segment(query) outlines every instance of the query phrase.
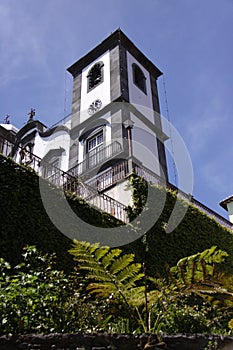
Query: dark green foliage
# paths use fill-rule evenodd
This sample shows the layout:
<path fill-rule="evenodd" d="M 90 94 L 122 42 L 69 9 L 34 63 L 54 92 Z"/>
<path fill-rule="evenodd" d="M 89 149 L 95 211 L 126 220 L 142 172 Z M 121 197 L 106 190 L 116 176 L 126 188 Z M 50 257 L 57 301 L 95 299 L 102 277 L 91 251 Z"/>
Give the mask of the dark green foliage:
<path fill-rule="evenodd" d="M 28 245 L 36 245 L 38 249 L 45 253 L 56 253 L 58 265 L 61 268 L 69 271 L 73 264 L 72 258 L 67 252 L 71 246 L 71 240 L 62 234 L 51 222 L 43 206 L 39 189 L 39 179 L 36 173 L 29 168 L 17 164 L 1 155 L 0 156 L 0 211 L 1 215 L 0 226 L 0 256 L 8 261 L 13 265 L 18 264 L 21 260 L 22 249 Z M 108 214 L 102 213 L 89 206 L 83 201 L 72 195 L 67 194 L 68 201 L 73 210 L 79 217 L 93 225 L 105 227 L 111 227 L 119 223 Z M 61 193 L 54 188 L 51 188 L 52 195 L 54 196 L 53 205 L 59 205 Z"/>
<path fill-rule="evenodd" d="M 0 247 L 1 257 L 5 259 L 14 265 L 20 262 L 21 258 L 22 250 L 26 245 L 35 245 L 44 252 L 56 252 L 59 258 L 58 262 L 65 266 L 72 263 L 66 252 L 70 246 L 70 240 L 64 236 L 53 226 L 44 209 L 41 199 L 39 189 L 38 176 L 32 171 L 16 164 L 9 159 L 0 156 L 0 181 L 1 185 L 0 200 L 0 210 L 1 214 L 0 229 Z"/>
<path fill-rule="evenodd" d="M 23 246 L 34 245 L 44 252 L 55 252 L 58 257 L 58 263 L 62 268 L 73 265 L 71 259 L 67 252 L 71 246 L 70 240 L 65 236 L 52 224 L 45 211 L 41 199 L 38 184 L 38 176 L 28 168 L 22 167 L 0 155 L 0 181 L 1 185 L 0 198 L 0 210 L 1 214 L 0 229 L 0 255 L 14 265 L 19 262 Z M 191 255 L 204 250 L 214 245 L 227 252 L 229 256 L 224 263 L 224 267 L 230 272 L 233 271 L 233 236 L 230 230 L 223 227 L 196 208 L 190 205 L 184 219 L 172 233 L 166 234 L 165 228 L 177 198 L 174 192 L 166 191 L 166 202 L 161 215 L 146 235 L 122 248 L 124 252 L 135 253 L 137 261 L 146 263 L 148 275 L 164 274 L 166 263 L 173 267 L 182 257 Z M 110 227 L 117 226 L 119 222 L 107 214 L 98 212 L 83 201 L 73 195 L 67 195 L 69 203 L 73 211 L 84 220 L 95 226 Z M 141 184 L 134 193 L 134 200 L 139 211 L 145 200 L 145 181 L 134 177 L 134 184 Z M 164 188 L 151 186 L 158 201 L 164 196 Z M 182 199 L 178 199 L 181 207 L 185 205 Z M 146 205 L 153 207 L 153 202 Z M 53 188 L 54 193 L 56 199 L 56 192 Z"/>
<path fill-rule="evenodd" d="M 106 306 L 100 303 L 93 301 L 89 303 L 79 296 L 79 282 L 77 274 L 72 274 L 67 277 L 63 271 L 57 270 L 55 266 L 54 255 L 41 255 L 34 246 L 25 249 L 21 263 L 11 270 L 10 264 L 0 258 L 0 335 L 12 333 L 20 334 L 33 333 L 70 332 L 90 332 L 101 331 L 104 324 L 105 319 L 104 315 Z"/>
<path fill-rule="evenodd" d="M 112 317 L 112 313 L 108 314 L 108 312 L 114 311 L 114 325 L 120 321 L 119 316 L 123 316 L 130 331 L 157 332 L 162 329 L 168 332 L 187 332 L 189 327 L 191 332 L 212 332 L 213 330 L 221 332 L 222 326 L 218 325 L 218 321 L 224 322 L 224 327 L 231 318 L 233 302 L 233 295 L 231 285 L 232 277 L 218 272 L 217 266 L 223 262 L 228 253 L 212 247 L 200 253 L 182 259 L 173 267 L 167 270 L 167 278 L 154 279 L 148 276 L 148 280 L 152 282 L 150 291 L 146 291 L 143 278 L 144 274 L 139 263 L 134 263 L 134 254 L 122 255 L 121 249 L 114 249 L 104 246 L 100 247 L 97 243 L 93 244 L 75 241 L 71 252 L 77 262 L 78 269 L 85 271 L 85 292 L 89 291 L 90 295 L 94 294 L 97 300 L 105 300 L 111 308 L 106 309 L 106 317 Z M 224 314 L 227 308 L 228 313 L 227 318 Z M 221 296 L 221 305 L 217 302 Z"/>
<path fill-rule="evenodd" d="M 132 199 L 133 205 L 132 207 L 128 206 L 127 211 L 130 221 L 131 221 L 137 217 L 142 211 L 144 208 L 146 204 L 148 191 L 148 185 L 145 179 L 142 178 L 138 176 L 137 175 L 133 169 L 132 173 L 129 178 L 129 182 L 130 186 L 132 189 Z"/>
<path fill-rule="evenodd" d="M 220 272 L 219 266 L 223 263 L 228 254 L 222 250 L 218 250 L 214 245 L 212 247 L 202 252 L 183 258 L 178 261 L 177 265 L 167 269 L 167 278 L 162 279 L 150 278 L 153 283 L 161 292 L 160 298 L 164 300 L 166 304 L 172 303 L 176 300 L 187 296 L 200 297 L 212 304 L 218 304 L 218 308 L 220 308 L 219 299 L 221 300 L 221 307 L 230 306 L 232 309 L 233 303 L 232 280 L 232 275 L 227 275 L 226 273 Z"/>
<path fill-rule="evenodd" d="M 128 303 L 129 301 L 128 290 L 131 293 L 133 287 L 135 287 L 137 281 L 141 279 L 143 275 L 140 272 L 141 268 L 141 264 L 134 262 L 134 254 L 127 254 L 121 255 L 122 251 L 119 249 L 111 249 L 110 247 L 104 246 L 100 247 L 98 243 L 92 244 L 88 242 L 79 242 L 74 239 L 73 247 L 69 252 L 74 256 L 74 260 L 76 260 L 80 269 L 86 271 L 85 276 L 93 281 L 92 282 L 87 289 L 88 289 L 92 295 L 93 293 L 107 298 L 111 296 L 117 299 L 122 299 Z"/>
<path fill-rule="evenodd" d="M 55 255 L 43 255 L 33 246 L 24 249 L 22 261 L 19 265 L 13 268 L 4 259 L 0 259 L 0 335 L 10 333 L 23 334 L 27 333 L 78 332 L 140 332 L 145 331 L 145 296 L 142 287 L 138 287 L 134 284 L 141 281 L 140 264 L 134 263 L 132 255 L 122 255 L 119 249 L 110 250 L 110 248 L 82 242 L 75 242 L 72 252 L 78 265 L 74 272 L 68 276 L 62 271 L 56 270 Z M 231 285 L 232 277 L 219 275 L 220 281 L 215 280 L 214 288 L 211 294 L 211 302 L 205 301 L 209 296 L 209 289 L 205 295 L 205 279 L 214 273 L 213 268 L 216 263 L 222 262 L 226 254 L 213 247 L 206 251 L 179 261 L 177 265 L 170 269 L 172 277 L 168 282 L 164 279 L 153 280 L 153 289 L 147 294 L 150 317 L 149 327 L 146 331 L 155 332 L 162 331 L 170 333 L 175 332 L 193 332 L 226 334 L 229 322 L 233 315 Z M 229 295 L 224 305 L 214 304 L 215 297 L 220 290 Z M 209 274 L 206 277 L 198 270 L 204 260 Z M 195 270 L 195 280 L 193 284 L 190 278 L 193 274 L 192 262 L 196 261 Z M 86 271 L 85 280 L 79 273 L 80 268 Z M 179 273 L 184 268 L 184 274 Z M 93 292 L 97 298 L 92 297 Z"/>
<path fill-rule="evenodd" d="M 223 227 L 190 204 L 182 223 L 171 233 L 166 234 L 165 228 L 177 199 L 176 194 L 166 190 L 166 202 L 162 213 L 151 229 L 139 239 L 121 248 L 124 253 L 135 254 L 135 262 L 143 263 L 145 278 L 141 279 L 139 272 L 132 277 L 136 283 L 133 289 L 132 297 L 128 298 L 129 285 L 125 284 L 126 292 L 125 297 L 113 298 L 113 290 L 106 294 L 107 300 L 93 300 L 93 295 L 87 293 L 88 278 L 84 280 L 77 272 L 67 277 L 60 269 L 70 272 L 74 264 L 68 252 L 72 242 L 53 225 L 44 209 L 39 190 L 38 176 L 30 169 L 18 165 L 0 155 L 0 210 L 1 214 L 0 229 L 0 256 L 14 266 L 22 262 L 21 252 L 26 245 L 35 245 L 44 253 L 56 253 L 58 260 L 57 268 L 53 263 L 52 256 L 38 254 L 34 247 L 24 253 L 24 262 L 15 269 L 11 269 L 9 264 L 0 258 L 0 321 L 2 334 L 15 331 L 19 333 L 30 332 L 62 332 L 119 331 L 136 330 L 138 325 L 128 318 L 128 311 L 125 305 L 126 301 L 137 310 L 136 316 L 140 318 L 140 313 L 144 316 L 139 326 L 142 332 L 145 315 L 145 289 L 148 293 L 148 308 L 154 303 L 150 310 L 153 329 L 169 332 L 225 332 L 232 313 L 231 279 L 219 280 L 229 292 L 223 299 L 223 291 L 219 289 L 217 294 L 209 291 L 207 300 L 201 301 L 193 297 L 195 290 L 187 296 L 188 285 L 205 273 L 204 265 L 196 264 L 193 257 L 180 260 L 185 257 L 196 254 L 214 246 L 226 252 L 224 263 L 220 255 L 221 264 L 228 273 L 233 274 L 233 236 L 231 231 Z M 74 212 L 85 221 L 95 226 L 104 227 L 114 227 L 121 224 L 108 214 L 100 213 L 72 194 L 66 194 L 69 204 Z M 147 185 L 144 181 L 135 177 L 133 181 L 135 186 L 133 216 L 137 216 L 138 228 L 140 232 L 140 214 L 146 201 Z M 169 271 L 178 282 L 169 288 L 169 278 L 159 280 L 164 289 L 155 288 L 149 276 L 166 276 L 167 266 L 175 266 L 179 260 L 179 264 Z M 109 258 L 114 257 L 114 250 L 96 246 L 97 259 L 101 264 L 105 254 Z M 149 189 L 155 193 L 158 203 L 165 193 L 163 188 L 153 186 Z M 51 187 L 54 198 L 54 205 L 59 205 L 60 192 Z M 178 293 L 187 293 L 181 298 L 169 299 L 171 290 Z M 149 208 L 154 208 L 152 203 L 148 201 L 144 215 L 151 215 Z M 93 284 L 89 291 L 97 291 L 97 285 Z M 180 211 L 185 203 L 179 198 Z M 110 268 L 111 264 L 105 258 L 106 266 Z M 108 272 L 98 268 L 98 274 Z M 124 261 L 123 256 L 119 263 L 119 269 L 123 268 L 120 263 Z M 106 287 L 99 290 L 100 294 L 108 289 Z M 144 283 L 144 289 L 137 284 L 139 283 Z M 208 269 L 209 277 L 213 271 Z M 160 297 L 166 298 L 160 303 Z M 216 248 L 212 248 L 211 252 L 215 252 Z M 204 253 L 197 256 L 202 258 Z M 126 272 L 131 272 L 130 267 Z"/>
<path fill-rule="evenodd" d="M 182 199 L 178 198 L 174 192 L 166 190 L 166 202 L 163 210 L 159 218 L 152 228 L 141 238 L 121 248 L 126 252 L 134 252 L 138 261 L 146 263 L 147 269 L 149 275 L 161 274 L 165 275 L 165 265 L 173 266 L 182 258 L 200 252 L 213 246 L 216 246 L 225 251 L 229 254 L 222 266 L 231 274 L 233 270 L 233 235 L 231 231 L 217 223 L 215 220 L 209 217 L 191 204 L 189 206 L 185 216 L 182 221 L 173 232 L 166 234 L 165 229 L 177 199 L 181 208 L 187 204 Z M 154 191 L 154 197 L 158 199 L 163 197 L 164 189 L 156 186 L 152 186 L 151 190 Z M 147 206 L 153 207 L 153 203 L 147 203 Z M 151 215 L 151 211 L 148 211 L 148 215 Z M 140 214 L 137 219 L 140 221 Z M 138 228 L 140 231 L 140 223 Z"/>
<path fill-rule="evenodd" d="M 145 288 L 142 286 L 136 286 L 141 283 L 143 275 L 141 271 L 141 264 L 134 262 L 135 254 L 122 254 L 121 250 L 117 248 L 115 249 L 105 246 L 100 247 L 98 243 L 92 244 L 88 242 L 79 242 L 75 240 L 73 246 L 70 252 L 74 257 L 74 259 L 77 263 L 78 269 L 85 273 L 85 292 L 88 292 L 91 296 L 94 295 L 97 300 L 101 300 L 105 299 L 107 304 L 110 306 L 110 314 L 105 315 L 116 320 L 124 315 L 128 322 L 128 327 L 133 331 L 138 324 L 138 316 L 136 315 L 135 304 L 137 303 L 141 304 L 144 299 Z"/>
<path fill-rule="evenodd" d="M 227 257 L 227 253 L 213 246 L 202 252 L 179 260 L 177 265 L 167 270 L 167 278 L 157 279 L 149 278 L 153 282 L 152 291 L 148 293 L 148 298 L 152 304 L 151 322 L 155 324 L 154 328 L 157 333 L 159 331 L 167 333 L 197 333 L 222 334 L 226 332 L 228 328 L 228 323 L 233 314 L 233 305 L 232 276 L 222 272 L 219 268 Z M 161 293 L 154 296 L 153 288 L 157 288 Z"/>
<path fill-rule="evenodd" d="M 227 323 L 231 318 L 232 314 L 232 310 L 228 309 L 226 314 L 226 310 L 220 310 L 211 306 L 210 304 L 202 300 L 195 299 L 182 297 L 178 300 L 170 304 L 167 308 L 162 314 L 160 319 L 160 323 L 158 329 L 160 332 L 167 333 L 194 333 L 217 334 L 227 334 L 228 327 Z M 155 308 L 152 317 L 152 319 L 157 317 L 158 313 L 158 309 Z"/>

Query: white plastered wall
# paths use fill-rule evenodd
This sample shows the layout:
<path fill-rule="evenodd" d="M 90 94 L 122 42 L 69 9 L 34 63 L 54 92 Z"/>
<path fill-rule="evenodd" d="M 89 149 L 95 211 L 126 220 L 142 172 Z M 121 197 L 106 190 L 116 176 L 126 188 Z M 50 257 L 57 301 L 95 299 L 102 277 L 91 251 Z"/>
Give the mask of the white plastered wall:
<path fill-rule="evenodd" d="M 233 223 L 233 201 L 229 203 L 228 202 L 227 207 L 228 213 L 230 222 Z"/>
<path fill-rule="evenodd" d="M 154 117 L 153 110 L 152 97 L 151 90 L 150 75 L 148 71 L 128 52 L 127 53 L 127 66 L 128 74 L 129 96 L 129 102 L 134 105 L 137 105 L 137 108 L 143 113 L 141 110 L 140 106 L 148 107 L 147 108 L 147 112 L 145 116 L 147 118 L 153 123 L 154 123 Z M 142 91 L 134 84 L 133 79 L 133 72 L 132 65 L 133 63 L 137 64 L 143 72 L 146 79 L 146 88 L 147 94 L 146 94 Z"/>
<path fill-rule="evenodd" d="M 35 144 L 33 152 L 35 155 L 43 159 L 48 153 L 49 151 L 54 150 L 61 149 L 61 148 L 65 150 L 61 155 L 59 158 L 60 160 L 60 166 L 59 166 L 61 170 L 66 171 L 68 170 L 69 153 L 70 143 L 70 137 L 68 132 L 64 130 L 59 130 L 61 131 L 54 132 L 51 136 L 45 137 L 41 137 L 38 133 L 36 136 L 35 140 Z"/>
<path fill-rule="evenodd" d="M 20 130 L 12 124 L 0 124 L 0 126 L 4 128 L 9 131 L 11 131 L 15 133 L 16 133 Z"/>
<path fill-rule="evenodd" d="M 88 66 L 83 69 L 82 74 L 81 97 L 81 104 L 80 123 L 81 123 L 90 117 L 87 111 L 92 102 L 98 99 L 102 100 L 101 101 L 103 106 L 110 103 L 110 53 L 108 50 L 105 54 L 99 57 Z M 103 82 L 98 85 L 89 92 L 87 86 L 88 81 L 87 76 L 89 71 L 93 65 L 101 60 L 104 64 L 103 69 L 104 78 Z"/>
<path fill-rule="evenodd" d="M 106 141 L 105 139 L 106 143 L 106 144 L 110 144 L 112 141 L 112 133 L 111 120 L 111 116 L 109 111 L 104 117 L 104 120 L 105 118 L 107 122 L 105 131 Z"/>
<path fill-rule="evenodd" d="M 117 201 L 118 201 L 126 206 L 132 206 L 132 191 L 130 187 L 128 185 L 128 181 L 124 181 L 119 183 L 110 189 L 104 192 L 107 195 Z"/>
<path fill-rule="evenodd" d="M 105 139 L 106 145 L 110 144 L 111 142 L 111 116 L 109 111 L 108 113 L 103 116 L 101 116 L 101 119 L 105 119 L 107 122 L 105 129 Z M 84 142 L 83 140 L 78 142 L 79 146 L 79 158 L 78 163 L 80 163 L 84 160 L 85 156 L 84 151 L 85 147 L 84 146 Z M 82 134 L 83 130 L 81 130 L 80 135 Z"/>
<path fill-rule="evenodd" d="M 137 158 L 146 167 L 158 175 L 160 175 L 160 168 L 159 163 L 158 150 L 156 136 L 142 121 L 131 113 L 131 118 L 134 123 L 134 126 L 132 130 L 132 148 L 133 156 Z"/>

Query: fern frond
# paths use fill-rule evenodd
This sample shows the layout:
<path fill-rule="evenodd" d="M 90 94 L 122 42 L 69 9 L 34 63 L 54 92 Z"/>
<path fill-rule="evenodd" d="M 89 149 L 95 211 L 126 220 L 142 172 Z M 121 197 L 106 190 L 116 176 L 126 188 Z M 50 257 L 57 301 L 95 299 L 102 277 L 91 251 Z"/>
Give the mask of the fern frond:
<path fill-rule="evenodd" d="M 121 282 L 129 280 L 132 278 L 134 278 L 136 276 L 137 279 L 136 280 L 140 279 L 142 275 L 138 275 L 138 274 L 141 269 L 141 264 L 139 263 L 135 263 L 128 266 L 127 266 L 122 270 L 120 272 L 117 277 L 117 280 Z"/>
<path fill-rule="evenodd" d="M 145 305 L 145 286 L 138 286 L 140 287 L 131 288 L 133 289 L 129 290 L 128 297 L 128 301 L 131 306 L 138 307 L 142 305 Z"/>
<path fill-rule="evenodd" d="M 205 281 L 214 276 L 214 270 L 215 264 L 223 261 L 228 254 L 222 250 L 218 250 L 216 246 L 210 248 L 203 251 L 203 252 L 192 255 L 179 260 L 176 266 L 172 267 L 170 270 L 170 278 L 173 284 L 177 285 L 178 288 L 184 287 L 196 282 Z"/>
<path fill-rule="evenodd" d="M 107 281 L 111 280 L 106 273 L 101 270 L 89 270 L 87 273 L 86 277 L 90 280 L 99 281 Z"/>
<path fill-rule="evenodd" d="M 103 265 L 107 268 L 108 268 L 114 259 L 120 255 L 122 251 L 119 249 L 114 249 L 110 251 L 109 250 L 108 254 L 105 255 L 102 260 Z"/>
<path fill-rule="evenodd" d="M 86 278 L 89 282 L 87 289 L 90 294 L 94 294 L 98 297 L 108 297 L 113 294 L 115 298 L 120 298 L 126 303 L 128 307 L 131 305 L 130 299 L 135 293 L 136 289 L 135 285 L 144 275 L 140 271 L 142 265 L 138 263 L 134 263 L 134 254 L 128 254 L 122 255 L 122 250 L 118 249 L 112 249 L 109 247 L 99 247 L 99 243 L 91 244 L 87 242 L 82 242 L 74 241 L 73 247 L 69 252 L 74 255 L 74 259 L 78 262 L 78 267 L 86 272 Z"/>
<path fill-rule="evenodd" d="M 113 262 L 110 269 L 110 273 L 114 275 L 115 275 L 122 270 L 131 263 L 133 262 L 134 258 L 134 254 L 126 254 L 122 256 L 121 256 Z"/>
<path fill-rule="evenodd" d="M 93 244 L 84 241 L 80 242 L 74 239 L 73 242 L 73 248 L 72 248 L 68 251 L 75 256 L 75 254 L 79 252 L 83 252 L 83 253 L 87 252 L 91 254 L 97 249 L 99 248 L 99 243 L 95 243 Z"/>
<path fill-rule="evenodd" d="M 113 290 L 111 282 L 107 283 L 107 282 L 102 283 L 102 284 L 98 282 L 99 283 L 91 283 L 87 286 L 87 290 L 91 293 L 89 294 L 94 294 L 98 296 L 99 297 L 103 297 L 108 298 L 111 294 L 116 292 L 115 287 Z"/>
<path fill-rule="evenodd" d="M 107 252 L 108 254 L 109 248 L 110 247 L 103 246 L 99 248 L 95 251 L 95 257 L 98 261 L 106 255 Z"/>
<path fill-rule="evenodd" d="M 135 286 L 136 282 L 137 282 L 143 278 L 144 276 L 144 274 L 143 273 L 139 273 L 137 274 L 131 278 L 130 279 L 127 283 L 126 286 L 127 286 L 127 290 L 129 290 Z"/>

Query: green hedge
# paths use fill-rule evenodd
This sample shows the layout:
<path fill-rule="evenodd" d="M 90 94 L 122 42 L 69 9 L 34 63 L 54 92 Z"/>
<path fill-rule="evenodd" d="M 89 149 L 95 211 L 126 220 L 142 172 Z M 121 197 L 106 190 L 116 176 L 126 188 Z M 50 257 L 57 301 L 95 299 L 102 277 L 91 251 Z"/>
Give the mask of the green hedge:
<path fill-rule="evenodd" d="M 56 253 L 59 266 L 64 269 L 68 269 L 73 266 L 72 257 L 66 252 L 70 249 L 71 241 L 54 226 L 47 215 L 40 196 L 38 176 L 31 169 L 15 164 L 12 160 L 0 155 L 0 182 L 1 186 L 0 197 L 0 211 L 1 215 L 0 226 L 0 255 L 14 266 L 20 261 L 23 247 L 27 245 L 36 245 L 41 252 Z M 233 236 L 230 230 L 223 227 L 196 208 L 191 205 L 181 223 L 172 233 L 166 234 L 164 229 L 176 201 L 176 194 L 167 190 L 165 207 L 159 219 L 145 236 L 121 248 L 126 252 L 134 252 L 138 261 L 145 261 L 150 274 L 163 273 L 166 262 L 171 266 L 175 265 L 180 258 L 202 251 L 215 245 L 219 248 L 228 252 L 229 256 L 226 260 L 225 265 L 226 269 L 233 271 Z M 69 204 L 75 213 L 82 219 L 93 225 L 103 227 L 112 227 L 120 224 L 119 222 L 106 213 L 101 213 L 89 206 L 83 201 L 71 195 L 67 195 Z M 54 197 L 54 205 L 59 202 L 60 193 L 51 187 Z M 152 187 L 158 201 L 163 189 L 156 187 Z M 179 200 L 182 208 L 183 201 Z M 149 204 L 153 207 L 153 203 Z"/>
<path fill-rule="evenodd" d="M 163 274 L 165 265 L 173 266 L 182 258 L 202 251 L 216 245 L 218 248 L 228 252 L 229 256 L 224 263 L 224 268 L 232 273 L 233 269 L 233 235 L 231 230 L 224 227 L 211 218 L 194 206 L 190 205 L 185 216 L 182 221 L 174 231 L 170 233 L 165 233 L 165 228 L 175 204 L 177 200 L 177 195 L 173 192 L 168 190 L 166 193 L 166 201 L 163 212 L 156 223 L 147 233 L 144 237 L 130 244 L 125 248 L 126 252 L 133 251 L 139 261 L 145 261 L 147 264 L 148 272 L 153 275 L 158 274 Z M 158 187 L 152 187 L 158 199 L 164 190 Z M 184 200 L 178 198 L 181 211 L 184 204 Z"/>
<path fill-rule="evenodd" d="M 73 261 L 71 255 L 66 252 L 71 248 L 71 240 L 61 233 L 51 222 L 45 210 L 41 199 L 39 187 L 39 179 L 36 173 L 29 168 L 16 164 L 10 159 L 0 155 L 0 211 L 1 215 L 0 224 L 0 256 L 11 263 L 12 266 L 18 264 L 21 259 L 22 249 L 27 245 L 36 245 L 39 250 L 45 253 L 56 253 L 59 267 L 68 270 L 73 266 Z M 84 201 L 75 198 L 71 195 L 67 194 L 69 204 L 77 215 L 84 220 L 96 226 L 111 227 L 119 223 L 109 215 L 101 213 L 87 205 Z M 54 198 L 54 205 L 59 205 L 60 196 L 60 192 L 51 187 L 51 191 Z"/>

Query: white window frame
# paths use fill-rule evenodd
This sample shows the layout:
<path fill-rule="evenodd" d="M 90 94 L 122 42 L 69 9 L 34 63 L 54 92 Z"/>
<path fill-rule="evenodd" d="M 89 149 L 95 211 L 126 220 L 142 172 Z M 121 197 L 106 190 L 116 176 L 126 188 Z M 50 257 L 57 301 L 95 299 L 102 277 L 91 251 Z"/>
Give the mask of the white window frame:
<path fill-rule="evenodd" d="M 104 138 L 103 130 L 102 130 L 88 140 L 87 141 L 87 153 L 93 152 L 91 151 L 95 149 L 98 147 L 103 144 Z M 95 141 L 94 144 L 94 146 L 90 147 L 90 143 L 94 143 L 92 142 Z M 101 142 L 99 139 L 101 136 Z"/>
<path fill-rule="evenodd" d="M 87 140 L 87 146 L 86 144 L 87 150 L 88 167 L 93 167 L 100 163 L 103 156 L 104 155 L 100 152 L 97 152 L 102 149 L 104 144 L 104 133 L 103 128 L 102 130 L 98 132 Z M 95 141 L 93 146 L 90 147 L 90 143 L 92 142 Z"/>

